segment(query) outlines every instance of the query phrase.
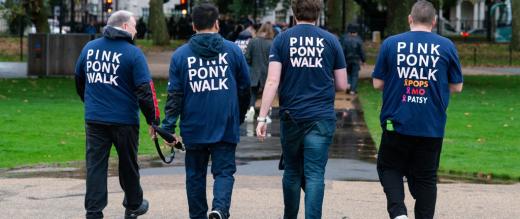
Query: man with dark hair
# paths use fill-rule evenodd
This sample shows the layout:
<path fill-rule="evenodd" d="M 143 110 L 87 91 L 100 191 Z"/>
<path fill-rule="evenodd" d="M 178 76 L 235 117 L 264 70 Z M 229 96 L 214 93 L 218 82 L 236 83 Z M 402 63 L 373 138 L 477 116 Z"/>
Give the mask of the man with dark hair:
<path fill-rule="evenodd" d="M 407 211 L 404 200 L 403 176 L 407 178 L 409 190 L 415 200 L 415 218 L 422 219 L 430 219 L 434 217 L 437 189 L 437 174 L 446 121 L 446 112 L 451 92 L 461 92 L 463 80 L 458 56 L 456 48 L 450 40 L 431 32 L 436 22 L 436 10 L 430 2 L 422 0 L 415 3 L 408 18 L 411 31 L 390 37 L 383 42 L 372 77 L 374 88 L 383 91 L 383 104 L 380 117 L 383 131 L 378 155 L 377 168 L 379 177 L 387 198 L 387 208 L 390 218 L 407 219 Z"/>
<path fill-rule="evenodd" d="M 350 85 L 350 89 L 348 91 L 349 94 L 354 95 L 357 93 L 357 87 L 359 75 L 360 68 L 365 62 L 365 53 L 363 47 L 363 43 L 362 39 L 358 35 L 358 25 L 353 24 L 349 24 L 345 35 L 342 39 L 342 45 L 346 60 L 347 66 L 347 71 L 348 81 Z"/>
<path fill-rule="evenodd" d="M 124 193 L 125 218 L 134 218 L 147 212 L 149 203 L 143 199 L 143 193 L 140 183 L 139 167 L 137 162 L 139 133 L 139 107 L 145 116 L 148 125 L 158 125 L 160 120 L 154 87 L 144 55 L 140 49 L 133 45 L 133 39 L 136 33 L 136 20 L 129 11 L 117 11 L 110 16 L 102 38 L 91 41 L 84 47 L 76 63 L 75 75 L 77 92 L 85 106 L 86 156 L 86 166 L 87 172 L 85 202 L 86 218 L 103 218 L 102 210 L 107 206 L 107 169 L 110 150 L 113 143 L 116 148 L 119 159 L 119 180 Z M 150 132 L 153 137 L 153 130 L 150 126 Z"/>
<path fill-rule="evenodd" d="M 186 146 L 185 166 L 186 170 L 186 185 L 190 218 L 206 218 L 215 219 L 228 218 L 234 181 L 234 174 L 236 170 L 235 157 L 236 146 L 239 141 L 239 126 L 244 120 L 245 113 L 249 104 L 250 92 L 250 81 L 248 68 L 245 58 L 239 48 L 234 43 L 223 39 L 219 34 L 218 9 L 211 4 L 206 3 L 197 6 L 192 10 L 193 28 L 197 33 L 187 43 L 176 50 L 172 55 L 169 73 L 168 98 L 165 108 L 166 117 L 162 126 L 174 134 L 177 118 L 181 117 L 180 125 L 182 138 Z M 208 163 L 210 156 L 212 161 L 211 170 L 214 180 L 212 210 L 207 217 L 208 207 L 206 193 L 206 178 Z"/>
<path fill-rule="evenodd" d="M 235 42 L 239 47 L 242 51 L 244 55 L 245 54 L 247 50 L 247 46 L 248 46 L 250 40 L 255 37 L 256 33 L 255 24 L 251 19 L 247 18 L 246 18 L 242 20 L 242 24 L 245 29 L 239 33 Z"/>
<path fill-rule="evenodd" d="M 328 148 L 332 142 L 336 124 L 336 117 L 334 108 L 335 90 L 345 90 L 347 86 L 346 69 L 345 60 L 341 46 L 337 38 L 332 34 L 315 26 L 322 8 L 322 0 L 292 0 L 292 7 L 297 25 L 279 34 L 274 40 L 270 51 L 267 81 L 264 88 L 256 132 L 259 139 L 263 140 L 266 136 L 266 117 L 277 91 L 280 101 L 280 126 L 283 161 L 285 167 L 283 176 L 284 214 L 284 219 L 296 219 L 299 209 L 301 189 L 305 190 L 305 219 L 321 218 L 324 193 L 324 177 L 326 164 L 328 160 Z"/>

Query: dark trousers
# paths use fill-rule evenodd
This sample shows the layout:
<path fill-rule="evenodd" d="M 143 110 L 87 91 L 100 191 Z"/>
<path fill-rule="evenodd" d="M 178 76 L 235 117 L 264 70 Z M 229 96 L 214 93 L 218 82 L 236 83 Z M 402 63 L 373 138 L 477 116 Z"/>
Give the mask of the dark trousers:
<path fill-rule="evenodd" d="M 112 144 L 116 147 L 119 159 L 119 179 L 121 187 L 125 194 L 123 206 L 130 209 L 135 209 L 139 207 L 143 199 L 143 194 L 140 184 L 139 167 L 137 161 L 139 130 L 139 126 L 135 125 L 110 125 L 91 123 L 86 123 L 86 163 L 87 173 L 85 202 L 86 218 L 103 218 L 102 210 L 107 206 L 107 173 L 109 156 Z"/>
<path fill-rule="evenodd" d="M 351 91 L 357 92 L 358 81 L 359 77 L 360 65 L 359 61 L 355 62 L 348 62 L 347 67 L 348 83 L 349 83 L 351 87 L 350 88 Z"/>
<path fill-rule="evenodd" d="M 406 176 L 410 192 L 412 196 L 416 201 L 414 210 L 416 219 L 430 219 L 434 217 L 437 191 L 437 173 L 442 145 L 443 138 L 434 138 L 410 136 L 399 134 L 397 132 L 383 131 L 380 148 L 378 154 L 377 167 L 379 178 L 387 198 L 387 208 L 390 218 L 394 218 L 400 215 L 407 215 L 407 210 L 404 201 L 404 195 L 403 176 Z"/>
<path fill-rule="evenodd" d="M 206 193 L 206 181 L 208 162 L 211 156 L 211 171 L 214 180 L 213 189 L 213 195 L 212 210 L 218 210 L 223 214 L 225 218 L 229 217 L 229 212 L 234 181 L 234 174 L 236 170 L 235 156 L 236 144 L 222 142 L 218 142 L 220 143 L 187 145 L 185 160 L 186 176 L 186 185 L 189 210 L 189 216 L 193 219 L 207 219 L 208 207 Z"/>

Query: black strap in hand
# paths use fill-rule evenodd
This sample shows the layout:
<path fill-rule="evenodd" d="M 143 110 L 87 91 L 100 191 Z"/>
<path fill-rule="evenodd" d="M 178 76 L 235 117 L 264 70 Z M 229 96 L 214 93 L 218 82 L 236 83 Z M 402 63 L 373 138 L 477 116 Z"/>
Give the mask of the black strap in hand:
<path fill-rule="evenodd" d="M 160 148 L 160 146 L 159 141 L 157 137 L 155 137 L 154 140 L 155 145 L 160 158 L 164 162 L 168 164 L 170 164 L 173 160 L 175 156 L 175 153 L 174 148 L 177 149 L 184 151 L 185 150 L 184 146 L 181 142 L 177 142 L 171 149 L 170 155 L 166 158 L 162 152 Z M 155 125 L 152 125 L 152 127 L 156 133 L 157 134 L 162 138 L 169 143 L 176 141 L 175 137 L 171 134 L 169 133 L 165 130 Z"/>

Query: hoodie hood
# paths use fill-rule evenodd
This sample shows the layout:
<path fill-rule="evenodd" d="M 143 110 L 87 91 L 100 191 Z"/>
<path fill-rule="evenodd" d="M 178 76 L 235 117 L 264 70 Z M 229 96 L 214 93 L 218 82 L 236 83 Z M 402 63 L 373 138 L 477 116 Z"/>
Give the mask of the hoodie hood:
<path fill-rule="evenodd" d="M 111 26 L 106 26 L 103 33 L 103 36 L 107 38 L 115 40 L 120 39 L 125 40 L 132 44 L 134 44 L 131 34 L 123 30 L 121 30 Z"/>
<path fill-rule="evenodd" d="M 217 58 L 220 52 L 222 52 L 224 48 L 224 40 L 219 33 L 202 33 L 193 35 L 189 41 L 189 46 L 195 54 L 203 59 L 208 60 Z"/>
<path fill-rule="evenodd" d="M 245 40 L 253 38 L 252 33 L 247 29 L 239 33 L 239 36 L 238 34 L 237 40 Z"/>

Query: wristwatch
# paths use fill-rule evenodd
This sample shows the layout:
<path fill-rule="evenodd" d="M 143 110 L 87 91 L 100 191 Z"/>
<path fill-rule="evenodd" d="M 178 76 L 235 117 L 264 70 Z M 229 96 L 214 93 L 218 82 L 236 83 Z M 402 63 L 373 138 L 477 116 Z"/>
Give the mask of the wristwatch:
<path fill-rule="evenodd" d="M 266 117 L 259 117 L 261 116 L 257 117 L 257 122 L 266 122 L 267 121 Z"/>

